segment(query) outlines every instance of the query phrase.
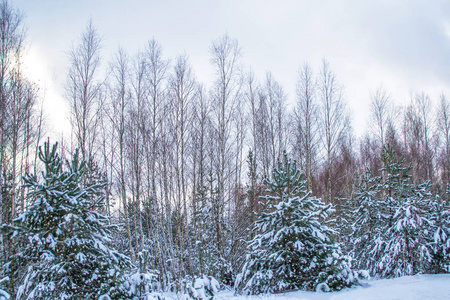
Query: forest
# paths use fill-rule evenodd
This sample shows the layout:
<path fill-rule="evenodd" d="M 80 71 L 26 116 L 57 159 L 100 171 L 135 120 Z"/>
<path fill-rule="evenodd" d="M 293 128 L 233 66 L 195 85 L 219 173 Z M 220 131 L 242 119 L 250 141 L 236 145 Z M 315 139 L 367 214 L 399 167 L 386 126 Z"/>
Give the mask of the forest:
<path fill-rule="evenodd" d="M 340 290 L 368 277 L 387 278 L 426 273 L 450 273 L 450 185 L 450 101 L 444 94 L 438 99 L 432 99 L 424 92 L 413 93 L 407 106 L 397 107 L 385 88 L 369 91 L 371 115 L 367 132 L 361 137 L 355 137 L 343 87 L 325 59 L 319 67 L 306 64 L 298 68 L 296 94 L 289 96 L 269 71 L 264 78 L 257 78 L 245 63 L 240 43 L 226 34 L 211 42 L 210 65 L 215 72 L 210 85 L 198 82 L 187 54 L 172 58 L 165 57 L 162 45 L 155 40 L 142 41 L 142 52 L 129 53 L 119 48 L 113 57 L 102 57 L 102 37 L 91 20 L 67 52 L 71 67 L 67 70 L 64 99 L 70 110 L 71 135 L 63 138 L 51 135 L 37 84 L 23 74 L 26 35 L 24 15 L 5 0 L 0 3 L 0 184 L 1 252 L 0 299 L 140 299 L 151 292 L 172 291 L 188 299 L 209 299 L 218 288 L 231 287 L 241 294 L 275 293 L 292 290 Z"/>

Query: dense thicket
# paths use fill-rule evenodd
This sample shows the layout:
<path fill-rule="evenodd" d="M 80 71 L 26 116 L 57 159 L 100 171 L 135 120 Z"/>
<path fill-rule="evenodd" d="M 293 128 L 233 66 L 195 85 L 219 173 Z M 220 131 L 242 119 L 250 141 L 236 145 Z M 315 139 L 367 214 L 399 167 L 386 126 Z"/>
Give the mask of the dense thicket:
<path fill-rule="evenodd" d="M 82 160 L 88 161 L 93 172 L 86 181 L 104 180 L 104 204 L 100 211 L 114 224 L 121 224 L 118 232 L 113 233 L 114 245 L 135 264 L 126 271 L 146 280 L 156 289 L 188 290 L 195 278 L 215 277 L 225 284 L 233 285 L 244 265 L 249 269 L 249 263 L 245 260 L 248 242 L 252 245 L 260 238 L 261 228 L 255 230 L 254 224 L 267 212 L 270 201 L 264 192 L 268 187 L 268 178 L 285 151 L 294 159 L 304 174 L 303 192 L 320 207 L 334 206 L 334 212 L 328 217 L 337 221 L 324 236 L 341 243 L 342 250 L 352 254 L 356 268 L 366 269 L 374 276 L 388 277 L 425 272 L 448 272 L 450 244 L 449 220 L 450 132 L 450 103 L 443 94 L 435 108 L 426 93 L 415 93 L 406 107 L 395 107 L 386 90 L 366 91 L 371 97 L 371 115 L 367 133 L 358 139 L 353 134 L 342 86 L 327 61 L 317 68 L 305 65 L 298 70 L 296 95 L 289 96 L 269 71 L 264 78 L 256 78 L 244 63 L 241 49 L 237 41 L 225 35 L 212 42 L 210 50 L 212 77 L 210 82 L 199 83 L 186 54 L 170 60 L 164 55 L 163 47 L 153 38 L 137 53 L 131 54 L 120 48 L 112 58 L 102 57 L 100 35 L 91 22 L 69 53 L 71 67 L 67 70 L 66 97 L 69 104 L 73 140 L 62 141 L 61 157 L 78 147 Z M 38 197 L 35 186 L 22 182 L 22 176 L 45 169 L 45 164 L 38 161 L 38 149 L 43 132 L 36 87 L 22 75 L 20 63 L 24 36 L 22 15 L 5 1 L 0 4 L 0 152 L 1 220 L 4 229 L 1 243 L 2 275 L 8 280 L 0 280 L 14 298 L 27 273 L 15 258 L 21 255 L 26 243 L 17 237 L 11 238 L 9 229 L 17 217 L 30 214 Z M 317 220 L 320 227 L 327 217 L 323 216 Z M 303 289 L 307 284 L 291 285 Z"/>

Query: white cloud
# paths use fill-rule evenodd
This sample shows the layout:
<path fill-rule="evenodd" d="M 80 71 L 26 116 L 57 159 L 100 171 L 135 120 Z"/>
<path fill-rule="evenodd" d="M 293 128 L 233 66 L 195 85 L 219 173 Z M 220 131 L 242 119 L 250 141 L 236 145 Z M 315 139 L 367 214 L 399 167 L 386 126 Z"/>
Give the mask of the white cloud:
<path fill-rule="evenodd" d="M 66 104 L 63 98 L 63 93 L 62 88 L 58 85 L 52 72 L 49 67 L 51 65 L 48 61 L 48 57 L 41 52 L 46 50 L 40 48 L 35 45 L 31 45 L 25 54 L 23 58 L 24 72 L 25 76 L 37 84 L 39 88 L 39 96 L 44 102 L 44 110 L 50 122 L 51 131 L 57 134 L 68 134 L 70 131 L 70 125 L 68 121 Z"/>

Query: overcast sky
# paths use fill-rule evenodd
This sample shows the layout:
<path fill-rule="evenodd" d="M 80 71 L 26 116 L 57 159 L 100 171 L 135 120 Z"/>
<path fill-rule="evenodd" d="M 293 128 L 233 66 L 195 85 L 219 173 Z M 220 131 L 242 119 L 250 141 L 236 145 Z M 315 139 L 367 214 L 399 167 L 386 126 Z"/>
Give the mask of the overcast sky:
<path fill-rule="evenodd" d="M 29 77 L 38 81 L 41 86 L 49 116 L 56 131 L 67 126 L 63 95 L 68 66 L 67 52 L 72 43 L 77 43 L 90 18 L 102 37 L 102 61 L 104 67 L 120 45 L 132 55 L 144 48 L 147 41 L 154 38 L 161 44 L 166 58 L 173 59 L 180 54 L 187 53 L 199 81 L 209 86 L 212 70 L 209 62 L 211 42 L 227 32 L 230 37 L 237 39 L 242 49 L 244 66 L 253 69 L 258 79 L 264 79 L 265 71 L 271 71 L 275 79 L 281 83 L 290 102 L 294 101 L 296 74 L 299 67 L 306 61 L 317 71 L 323 58 L 328 61 L 339 82 L 344 86 L 345 97 L 352 112 L 353 127 L 358 137 L 364 132 L 369 115 L 370 93 L 381 85 L 391 94 L 391 98 L 398 104 L 408 103 L 411 92 L 425 92 L 436 102 L 442 92 L 450 96 L 450 1 L 245 1 L 201 1 L 75 0 L 14 0 L 12 5 L 20 9 L 25 16 L 24 23 L 28 29 L 28 52 L 25 63 Z"/>

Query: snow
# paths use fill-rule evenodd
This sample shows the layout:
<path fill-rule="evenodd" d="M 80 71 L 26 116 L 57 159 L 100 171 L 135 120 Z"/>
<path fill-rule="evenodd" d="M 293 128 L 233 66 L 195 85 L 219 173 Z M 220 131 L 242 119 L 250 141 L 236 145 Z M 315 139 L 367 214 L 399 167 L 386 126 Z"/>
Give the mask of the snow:
<path fill-rule="evenodd" d="M 450 274 L 439 274 L 437 275 L 424 275 L 408 276 L 392 279 L 374 280 L 364 281 L 363 285 L 337 292 L 328 293 L 299 291 L 273 295 L 247 296 L 235 296 L 233 291 L 221 292 L 214 298 L 218 300 L 240 300 L 244 299 L 249 300 L 253 299 L 270 300 L 289 300 L 293 299 L 304 300 L 346 300 L 350 299 L 355 300 L 419 300 L 423 299 L 434 300 L 450 299 Z"/>
<path fill-rule="evenodd" d="M 393 279 L 385 279 L 379 280 L 373 279 L 363 281 L 363 285 L 341 290 L 338 292 L 313 292 L 299 291 L 276 294 L 262 294 L 255 296 L 249 296 L 235 295 L 233 290 L 214 292 L 214 300 L 315 300 L 411 300 L 439 300 L 450 299 L 450 274 L 440 274 L 436 275 L 424 275 L 406 276 Z M 171 292 L 159 293 L 153 292 L 148 294 L 146 300 L 162 299 L 169 300 L 191 299 L 186 295 L 182 295 Z M 111 298 L 101 298 L 104 300 Z M 202 300 L 208 298 L 198 298 Z"/>

